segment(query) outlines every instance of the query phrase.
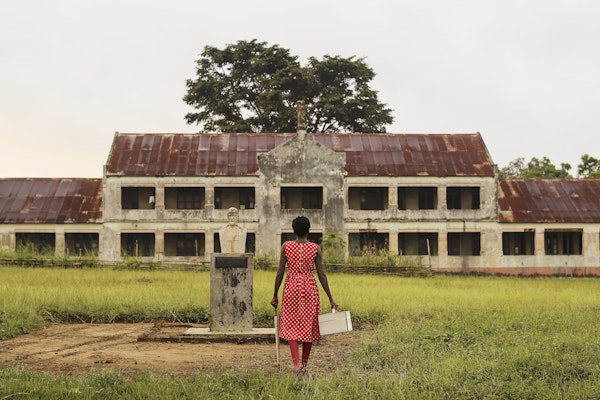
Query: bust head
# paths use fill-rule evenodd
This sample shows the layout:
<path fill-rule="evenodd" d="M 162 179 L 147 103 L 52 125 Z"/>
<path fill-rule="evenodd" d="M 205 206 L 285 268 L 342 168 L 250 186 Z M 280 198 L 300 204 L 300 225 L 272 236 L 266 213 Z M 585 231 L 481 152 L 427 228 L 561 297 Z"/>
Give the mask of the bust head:
<path fill-rule="evenodd" d="M 230 207 L 228 210 L 227 216 L 228 220 L 228 225 L 230 226 L 234 226 L 237 224 L 239 217 L 239 213 L 238 209 L 234 207 Z"/>
<path fill-rule="evenodd" d="M 219 230 L 219 239 L 222 253 L 244 253 L 247 233 L 246 229 L 238 225 L 238 219 L 239 213 L 238 209 L 234 207 L 230 207 L 227 212 L 228 224 Z"/>

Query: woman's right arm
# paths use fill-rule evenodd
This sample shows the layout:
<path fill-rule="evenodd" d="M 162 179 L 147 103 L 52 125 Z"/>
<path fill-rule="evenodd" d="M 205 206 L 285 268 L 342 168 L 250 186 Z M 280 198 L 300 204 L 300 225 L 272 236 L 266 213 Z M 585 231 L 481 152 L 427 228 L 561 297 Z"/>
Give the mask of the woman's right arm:
<path fill-rule="evenodd" d="M 274 292 L 273 297 L 271 301 L 271 305 L 276 308 L 278 304 L 278 294 L 283 278 L 285 270 L 285 267 L 287 260 L 285 253 L 285 242 L 281 249 L 280 259 L 275 279 Z"/>

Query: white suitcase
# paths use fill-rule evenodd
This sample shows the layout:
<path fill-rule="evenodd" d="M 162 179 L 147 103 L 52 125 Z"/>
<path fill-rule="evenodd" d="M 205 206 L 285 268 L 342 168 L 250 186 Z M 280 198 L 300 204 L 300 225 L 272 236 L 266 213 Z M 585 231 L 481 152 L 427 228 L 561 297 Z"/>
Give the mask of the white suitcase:
<path fill-rule="evenodd" d="M 331 313 L 322 314 L 318 316 L 320 332 L 321 336 L 338 333 L 348 332 L 353 330 L 351 318 L 350 311 L 342 311 L 338 312 L 334 309 Z"/>

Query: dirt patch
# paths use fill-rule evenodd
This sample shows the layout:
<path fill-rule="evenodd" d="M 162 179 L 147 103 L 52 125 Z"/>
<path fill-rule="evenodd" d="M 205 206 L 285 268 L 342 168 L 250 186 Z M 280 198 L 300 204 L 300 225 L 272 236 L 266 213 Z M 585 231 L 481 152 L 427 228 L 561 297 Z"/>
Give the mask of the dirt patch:
<path fill-rule="evenodd" d="M 175 341 L 138 341 L 150 333 L 156 334 L 157 329 L 164 330 L 165 336 L 177 335 L 182 328 L 165 324 L 139 323 L 135 324 L 85 324 L 53 325 L 16 338 L 0 342 L 0 366 L 11 366 L 41 372 L 74 374 L 89 373 L 110 370 L 126 374 L 150 372 L 160 375 L 188 376 L 201 371 L 214 370 L 260 369 L 268 373 L 277 373 L 276 351 L 274 343 L 179 343 Z M 350 357 L 356 350 L 364 331 L 354 331 L 349 333 L 327 336 L 318 344 L 314 346 L 311 354 L 310 369 L 312 373 L 324 373 L 351 362 Z M 281 371 L 287 373 L 292 371 L 289 350 L 286 344 L 281 343 Z"/>

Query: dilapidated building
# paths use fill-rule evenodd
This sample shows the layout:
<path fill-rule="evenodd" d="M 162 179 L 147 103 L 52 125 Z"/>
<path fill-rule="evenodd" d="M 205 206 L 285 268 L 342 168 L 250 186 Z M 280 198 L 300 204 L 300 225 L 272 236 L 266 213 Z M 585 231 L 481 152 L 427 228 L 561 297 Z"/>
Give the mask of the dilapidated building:
<path fill-rule="evenodd" d="M 114 262 L 130 255 L 161 262 L 196 262 L 209 260 L 211 253 L 220 251 L 218 232 L 227 222 L 227 208 L 239 208 L 239 223 L 247 230 L 246 251 L 255 253 L 277 255 L 282 242 L 292 237 L 291 220 L 301 214 L 312 220 L 310 239 L 318 242 L 328 231 L 342 234 L 349 256 L 380 249 L 407 256 L 422 257 L 425 263 L 440 271 L 527 274 L 563 274 L 600 275 L 600 179 L 523 179 L 499 180 L 496 168 L 480 134 L 308 134 L 301 130 L 294 134 L 257 133 L 243 134 L 116 134 L 104 170 L 103 179 L 0 179 L 0 242 L 5 248 L 44 243 L 59 254 L 97 253 L 101 261 Z"/>
<path fill-rule="evenodd" d="M 49 252 L 74 256 L 97 255 L 101 246 L 102 210 L 102 179 L 60 178 L 9 178 L 0 180 L 0 248 L 14 250 L 22 246 L 33 252 L 45 253 Z"/>

